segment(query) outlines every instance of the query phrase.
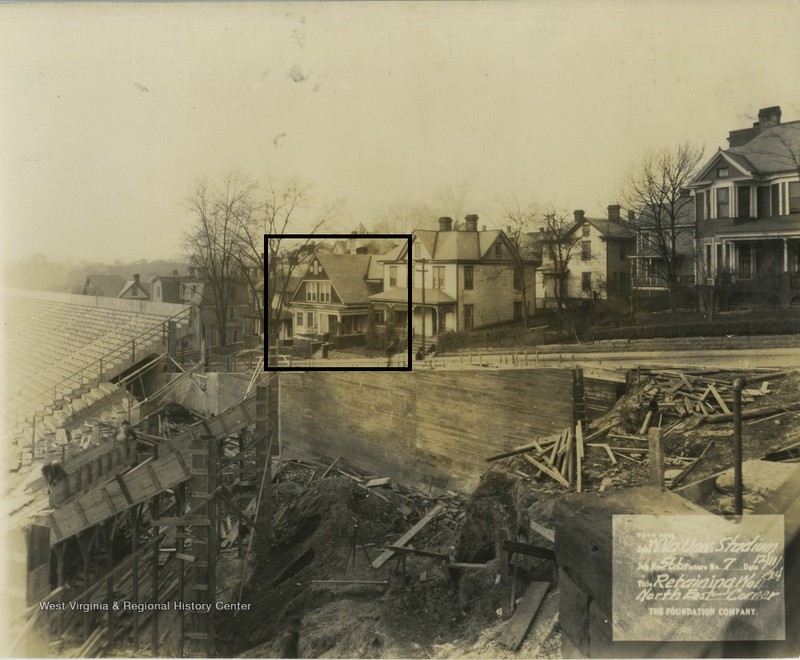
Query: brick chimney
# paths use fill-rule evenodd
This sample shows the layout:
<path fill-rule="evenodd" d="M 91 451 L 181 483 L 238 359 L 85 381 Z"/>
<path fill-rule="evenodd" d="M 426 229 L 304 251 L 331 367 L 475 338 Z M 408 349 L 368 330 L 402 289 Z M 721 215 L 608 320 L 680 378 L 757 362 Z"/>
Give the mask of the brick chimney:
<path fill-rule="evenodd" d="M 607 209 L 608 215 L 608 220 L 612 222 L 620 222 L 620 205 L 616 204 L 608 205 Z"/>
<path fill-rule="evenodd" d="M 465 226 L 464 230 L 468 232 L 477 232 L 477 225 L 479 217 L 477 214 L 469 214 L 465 216 Z"/>
<path fill-rule="evenodd" d="M 574 210 L 573 215 L 574 213 L 574 219 L 576 223 L 577 223 L 584 220 L 585 215 L 585 211 L 583 210 Z"/>
<path fill-rule="evenodd" d="M 451 217 L 444 216 L 439 218 L 439 231 L 443 232 L 452 230 L 452 226 L 453 220 Z"/>
<path fill-rule="evenodd" d="M 773 125 L 778 125 L 781 121 L 781 111 L 780 106 L 774 106 L 760 109 L 758 115 L 758 126 Z"/>
<path fill-rule="evenodd" d="M 196 267 L 194 266 L 190 266 L 188 269 L 189 275 L 190 277 L 195 278 L 196 276 Z"/>
<path fill-rule="evenodd" d="M 779 105 L 760 109 L 758 113 L 758 121 L 753 123 L 751 128 L 733 130 L 729 131 L 728 142 L 730 147 L 735 147 L 744 145 L 757 136 L 763 128 L 774 125 L 779 125 L 781 121 L 781 110 Z"/>
<path fill-rule="evenodd" d="M 135 285 L 138 286 L 140 285 L 140 273 L 139 275 L 138 273 L 133 275 Z"/>

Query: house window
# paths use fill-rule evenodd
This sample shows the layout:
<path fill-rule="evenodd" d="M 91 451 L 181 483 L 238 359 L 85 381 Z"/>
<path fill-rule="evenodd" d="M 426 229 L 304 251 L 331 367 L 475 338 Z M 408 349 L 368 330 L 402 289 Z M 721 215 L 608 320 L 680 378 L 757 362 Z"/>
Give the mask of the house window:
<path fill-rule="evenodd" d="M 445 285 L 445 266 L 434 266 L 433 269 L 433 283 L 432 288 L 437 289 L 443 289 Z"/>
<path fill-rule="evenodd" d="M 780 206 L 780 188 L 779 184 L 775 184 L 771 186 L 771 216 L 777 216 L 781 215 Z"/>
<path fill-rule="evenodd" d="M 474 322 L 474 307 L 471 303 L 467 305 L 464 305 L 464 330 L 472 330 Z"/>
<path fill-rule="evenodd" d="M 513 316 L 514 320 L 521 320 L 523 316 L 523 309 L 522 302 L 516 300 L 513 304 Z"/>
<path fill-rule="evenodd" d="M 501 258 L 502 254 L 502 247 L 501 242 L 497 241 L 494 246 L 494 257 L 497 258 Z"/>
<path fill-rule="evenodd" d="M 304 313 L 302 312 L 297 312 L 296 325 L 301 328 L 304 324 Z"/>
<path fill-rule="evenodd" d="M 584 224 L 582 228 L 582 236 L 585 237 L 589 237 L 590 235 L 590 227 L 588 224 Z"/>
<path fill-rule="evenodd" d="M 800 212 L 800 181 L 796 181 L 794 182 L 789 182 L 788 186 L 789 206 L 789 213 L 796 213 Z"/>
<path fill-rule="evenodd" d="M 389 270 L 389 287 L 394 289 L 397 285 L 397 266 L 391 266 Z"/>
<path fill-rule="evenodd" d="M 592 259 L 591 241 L 582 241 L 581 246 L 581 256 L 582 260 L 587 261 Z"/>
<path fill-rule="evenodd" d="M 721 188 L 717 190 L 717 218 L 729 218 L 729 188 Z"/>
<path fill-rule="evenodd" d="M 742 218 L 750 218 L 750 186 L 739 186 L 736 188 L 737 194 L 737 217 Z"/>
<path fill-rule="evenodd" d="M 770 188 L 767 186 L 761 186 L 757 188 L 757 218 L 765 218 L 770 217 L 771 213 L 770 208 Z"/>
<path fill-rule="evenodd" d="M 592 290 L 592 272 L 581 272 L 581 285 L 582 291 L 587 292 Z"/>
<path fill-rule="evenodd" d="M 373 322 L 376 324 L 382 324 L 384 323 L 385 315 L 385 311 L 381 310 L 373 312 Z"/>
<path fill-rule="evenodd" d="M 306 317 L 307 327 L 311 329 L 314 325 L 314 316 L 313 312 L 307 312 Z"/>
<path fill-rule="evenodd" d="M 464 266 L 464 290 L 473 290 L 473 266 Z"/>
<path fill-rule="evenodd" d="M 719 167 L 721 168 L 717 168 L 717 178 L 723 178 L 728 177 L 729 172 L 728 171 L 728 167 Z"/>
<path fill-rule="evenodd" d="M 695 207 L 696 219 L 701 221 L 706 219 L 704 214 L 705 204 L 705 193 L 701 192 L 697 192 L 695 198 Z"/>
<path fill-rule="evenodd" d="M 241 330 L 237 329 L 233 329 L 233 343 L 236 343 L 241 342 Z"/>
<path fill-rule="evenodd" d="M 518 266 L 513 269 L 513 286 L 515 290 L 522 290 L 522 268 Z"/>
<path fill-rule="evenodd" d="M 331 287 L 330 282 L 306 282 L 306 302 L 331 302 Z"/>
<path fill-rule="evenodd" d="M 228 310 L 228 320 L 231 321 L 235 320 L 235 307 L 229 307 Z"/>

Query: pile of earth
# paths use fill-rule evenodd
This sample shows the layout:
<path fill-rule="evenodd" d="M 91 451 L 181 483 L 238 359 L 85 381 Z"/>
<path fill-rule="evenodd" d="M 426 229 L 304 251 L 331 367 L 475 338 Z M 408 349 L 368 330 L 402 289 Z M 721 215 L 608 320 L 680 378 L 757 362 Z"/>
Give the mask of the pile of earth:
<path fill-rule="evenodd" d="M 274 551 L 258 567 L 243 593 L 242 602 L 252 604 L 250 610 L 223 614 L 217 619 L 217 648 L 220 655 L 250 657 L 281 657 L 281 635 L 298 627 L 300 657 L 443 657 L 468 654 L 476 643 L 490 656 L 501 657 L 505 651 L 495 644 L 504 623 L 498 614 L 504 594 L 498 583 L 499 565 L 494 548 L 503 528 L 506 538 L 519 538 L 520 511 L 530 504 L 514 481 L 491 470 L 470 498 L 458 525 L 445 518 L 435 520 L 423 528 L 408 545 L 454 557 L 456 561 L 486 564 L 481 570 L 451 571 L 435 558 L 407 554 L 404 571 L 394 558 L 375 570 L 366 558 L 375 559 L 386 546 L 394 542 L 424 514 L 424 509 L 406 518 L 401 511 L 408 501 L 389 488 L 381 488 L 382 497 L 347 477 L 331 476 L 306 484 L 309 475 L 296 473 L 275 487 Z M 527 580 L 552 578 L 552 564 L 533 566 L 522 561 L 519 568 L 520 596 Z M 346 584 L 319 583 L 328 580 L 348 580 Z M 528 647 L 530 657 L 539 655 L 536 648 Z"/>

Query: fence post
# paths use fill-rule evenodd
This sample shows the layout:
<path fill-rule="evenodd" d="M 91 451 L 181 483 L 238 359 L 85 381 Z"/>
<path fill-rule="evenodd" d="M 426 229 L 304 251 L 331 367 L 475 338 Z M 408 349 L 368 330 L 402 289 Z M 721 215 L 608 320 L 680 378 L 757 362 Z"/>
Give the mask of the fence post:
<path fill-rule="evenodd" d="M 131 339 L 131 363 L 135 362 L 135 339 Z"/>

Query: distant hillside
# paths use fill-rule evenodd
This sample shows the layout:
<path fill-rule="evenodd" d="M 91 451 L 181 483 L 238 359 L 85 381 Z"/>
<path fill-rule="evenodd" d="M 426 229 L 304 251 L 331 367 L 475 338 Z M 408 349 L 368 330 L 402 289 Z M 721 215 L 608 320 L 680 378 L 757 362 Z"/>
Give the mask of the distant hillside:
<path fill-rule="evenodd" d="M 131 279 L 134 273 L 138 273 L 143 281 L 156 274 L 167 275 L 176 270 L 182 275 L 188 274 L 188 266 L 182 262 L 159 260 L 152 261 L 142 260 L 125 264 L 108 264 L 97 262 L 81 262 L 77 263 L 59 262 L 51 262 L 41 256 L 35 256 L 26 261 L 4 264 L 2 268 L 2 283 L 4 287 L 72 293 L 82 293 L 86 278 L 89 274 L 104 275 L 118 275 L 126 279 Z"/>

